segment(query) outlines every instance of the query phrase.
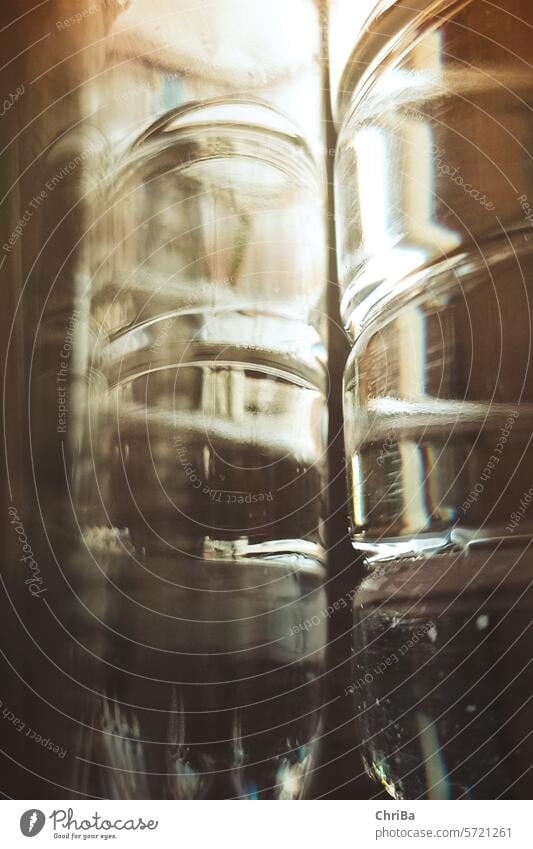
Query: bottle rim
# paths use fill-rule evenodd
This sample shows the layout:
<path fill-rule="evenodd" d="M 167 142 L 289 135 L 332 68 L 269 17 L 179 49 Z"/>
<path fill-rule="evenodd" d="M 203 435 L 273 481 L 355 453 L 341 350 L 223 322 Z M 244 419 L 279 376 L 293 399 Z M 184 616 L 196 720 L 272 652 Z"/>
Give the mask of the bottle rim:
<path fill-rule="evenodd" d="M 439 261 L 432 261 L 393 281 L 385 281 L 383 286 L 377 288 L 371 301 L 357 297 L 357 293 L 348 288 L 341 303 L 341 315 L 348 333 L 354 342 L 346 366 L 345 375 L 352 371 L 359 355 L 370 337 L 379 332 L 409 306 L 442 296 L 459 282 L 463 289 L 470 285 L 478 285 L 480 280 L 487 278 L 492 282 L 496 267 L 510 260 L 519 261 L 533 256 L 533 244 L 529 241 L 529 228 L 521 226 L 504 234 L 497 233 L 487 238 L 483 245 L 482 258 L 476 263 L 469 252 L 470 245 L 466 244 Z M 427 285 L 429 273 L 431 277 L 431 285 Z"/>
<path fill-rule="evenodd" d="M 318 185 L 323 184 L 323 169 L 306 141 L 290 118 L 278 109 L 260 101 L 242 98 L 217 97 L 205 100 L 190 102 L 166 112 L 128 142 L 121 151 L 112 175 L 113 181 L 120 181 L 120 174 L 130 174 L 138 168 L 144 168 L 151 159 L 172 149 L 173 170 L 189 167 L 194 164 L 237 156 L 255 159 L 278 169 L 300 183 L 305 183 L 311 179 Z"/>
<path fill-rule="evenodd" d="M 389 62 L 404 55 L 406 47 L 411 50 L 413 42 L 413 32 L 418 30 L 420 38 L 424 33 L 423 29 L 428 20 L 434 19 L 436 27 L 452 12 L 471 4 L 472 0 L 410 0 L 406 3 L 402 0 L 379 0 L 365 21 L 360 37 L 356 41 L 342 73 L 338 84 L 334 106 L 334 119 L 338 127 L 351 117 L 357 106 L 374 77 Z"/>

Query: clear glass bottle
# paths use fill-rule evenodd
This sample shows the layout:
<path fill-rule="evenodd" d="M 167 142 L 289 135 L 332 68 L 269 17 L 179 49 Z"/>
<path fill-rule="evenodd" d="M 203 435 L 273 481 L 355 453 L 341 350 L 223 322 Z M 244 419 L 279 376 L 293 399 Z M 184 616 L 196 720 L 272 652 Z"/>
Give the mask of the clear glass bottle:
<path fill-rule="evenodd" d="M 523 666 L 522 648 L 512 643 L 530 616 L 532 602 L 526 566 L 533 528 L 530 433 L 531 375 L 531 198 L 533 194 L 529 119 L 533 95 L 528 62 L 531 6 L 519 0 L 489 5 L 473 0 L 461 4 L 449 2 L 379 3 L 366 24 L 339 85 L 337 112 L 340 124 L 335 180 L 343 320 L 354 343 L 345 374 L 346 445 L 353 544 L 364 553 L 372 573 L 355 600 L 358 686 L 353 687 L 370 770 L 398 798 L 499 795 L 528 796 L 528 724 L 520 710 L 530 679 Z M 489 701 L 496 667 L 502 696 Z M 500 662 L 510 652 L 513 662 Z"/>
<path fill-rule="evenodd" d="M 316 163 L 323 129 L 318 8 L 307 0 L 286 5 L 243 2 L 190 4 L 116 1 L 103 4 L 49 2 L 19 17 L 1 12 L 6 88 L 23 87 L 2 121 L 5 203 L 2 210 L 5 277 L 10 281 L 3 324 L 7 363 L 5 641 L 18 647 L 6 658 L 10 709 L 40 737 L 60 744 L 58 753 L 38 746 L 31 736 L 7 734 L 4 749 L 15 764 L 13 780 L 19 798 L 110 796 L 114 798 L 264 797 L 299 798 L 309 793 L 321 721 L 320 681 L 325 653 L 323 513 L 326 421 L 324 339 L 325 242 L 323 173 Z M 39 571 L 34 593 L 21 581 L 19 528 L 34 554 Z M 306 36 L 295 45 L 293 26 Z"/>
<path fill-rule="evenodd" d="M 277 113 L 247 104 L 217 100 L 171 114 L 138 141 L 109 180 L 102 215 L 89 235 L 93 260 L 92 318 L 98 337 L 89 393 L 91 475 L 95 481 L 81 492 L 98 491 L 106 522 L 85 529 L 85 542 L 97 563 L 105 563 L 106 621 L 114 636 L 103 636 L 105 657 L 114 662 L 103 678 L 102 699 L 93 706 L 94 742 L 107 794 L 177 798 L 215 796 L 300 797 L 308 790 L 320 724 L 320 686 L 326 638 L 324 617 L 309 631 L 298 626 L 324 609 L 322 522 L 324 518 L 326 405 L 324 345 L 324 219 L 320 175 L 304 143 Z M 129 756 L 105 736 L 128 728 Z M 147 770 L 128 769 L 128 791 L 117 777 L 131 760 Z M 163 723 L 153 710 L 169 712 Z"/>

